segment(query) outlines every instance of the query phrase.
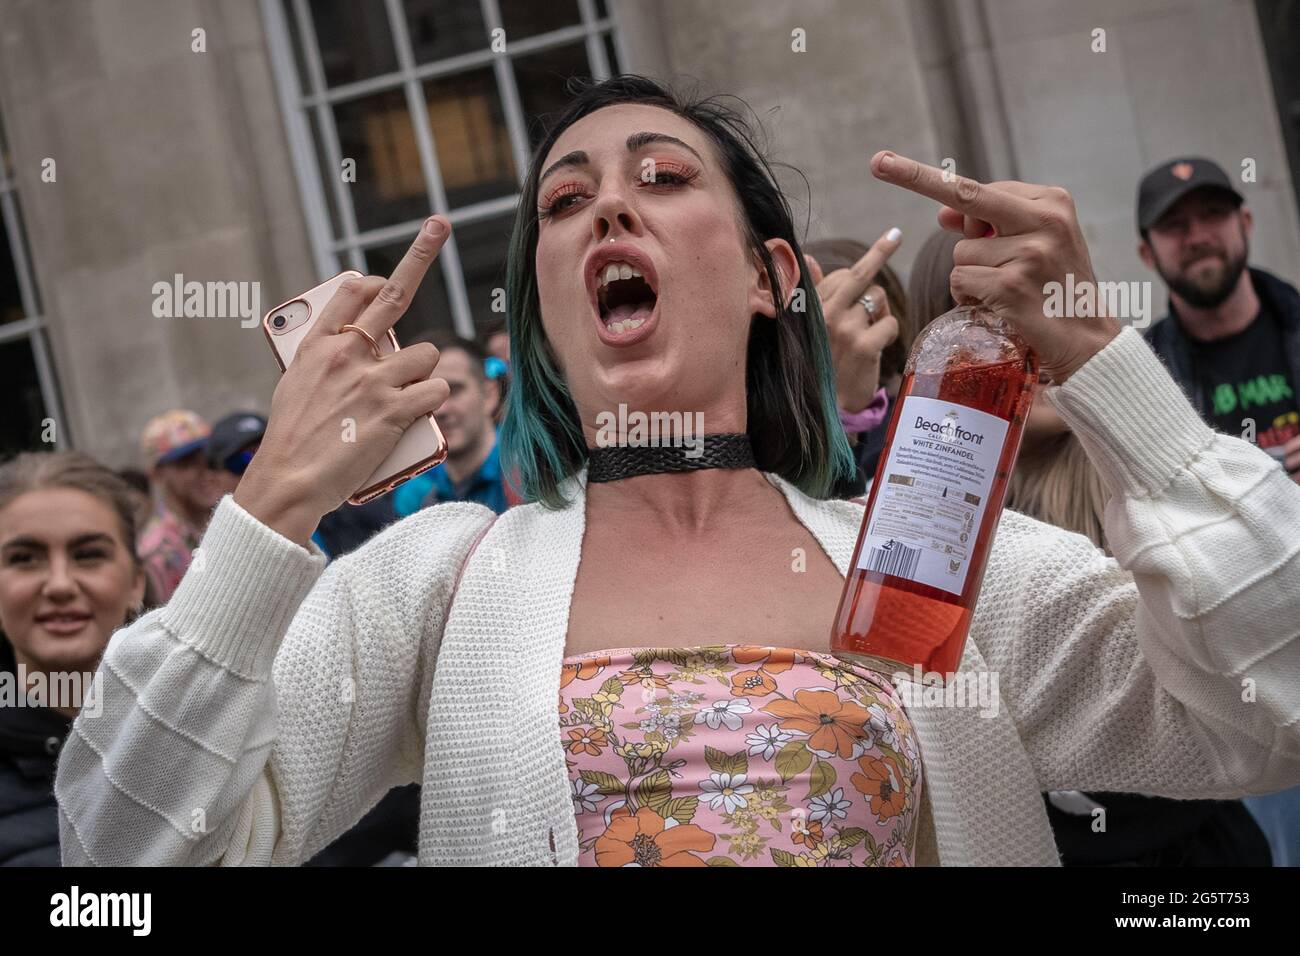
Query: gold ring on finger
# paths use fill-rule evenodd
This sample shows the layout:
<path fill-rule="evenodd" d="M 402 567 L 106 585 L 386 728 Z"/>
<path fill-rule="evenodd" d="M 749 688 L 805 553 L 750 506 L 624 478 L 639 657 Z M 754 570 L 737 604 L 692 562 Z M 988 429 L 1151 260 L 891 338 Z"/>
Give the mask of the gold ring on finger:
<path fill-rule="evenodd" d="M 371 334 L 363 328 L 353 324 L 346 324 L 339 329 L 339 333 L 346 332 L 354 332 L 362 336 L 368 343 L 376 359 L 382 359 L 383 355 L 379 345 Z"/>

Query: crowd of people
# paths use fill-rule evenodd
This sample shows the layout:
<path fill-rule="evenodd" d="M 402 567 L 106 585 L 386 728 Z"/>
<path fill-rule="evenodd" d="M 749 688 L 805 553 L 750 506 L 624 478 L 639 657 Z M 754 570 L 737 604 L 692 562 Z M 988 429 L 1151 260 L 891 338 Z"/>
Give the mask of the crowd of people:
<path fill-rule="evenodd" d="M 59 865 L 59 838 L 52 782 L 59 751 L 82 701 L 58 702 L 29 693 L 39 676 L 65 672 L 93 674 L 113 632 L 147 611 L 166 604 L 189 569 L 217 502 L 234 491 L 265 436 L 268 418 L 255 411 L 232 412 L 211 423 L 193 410 L 174 409 L 155 416 L 143 428 L 139 449 L 143 467 L 114 470 L 79 452 L 23 452 L 0 467 L 0 671 L 27 677 L 26 703 L 5 699 L 0 707 L 0 865 Z M 497 448 L 495 419 L 500 407 L 506 364 L 488 353 L 489 334 L 482 343 L 446 331 L 429 336 L 440 350 L 439 375 L 449 382 L 452 394 L 437 415 L 448 444 L 447 460 L 388 494 L 359 506 L 343 505 L 323 517 L 310 538 L 324 556 L 334 559 L 354 550 L 394 521 L 441 501 L 468 499 L 502 512 L 519 499 L 504 480 Z M 350 832 L 310 861 L 311 865 L 369 865 L 414 859 L 418 802 L 415 787 L 398 788 Z"/>
<path fill-rule="evenodd" d="M 674 676 L 635 656 L 621 674 L 613 663 L 619 649 L 727 644 L 734 661 L 771 678 L 810 665 L 802 652 L 813 640 L 784 636 L 777 620 L 756 639 L 730 641 L 722 631 L 685 642 L 661 637 L 674 632 L 666 595 L 699 591 L 703 608 L 718 594 L 705 572 L 682 558 L 681 541 L 698 548 L 703 534 L 749 559 L 754 549 L 745 526 L 789 537 L 819 527 L 810 501 L 861 500 L 875 475 L 913 341 L 929 321 L 976 295 L 957 276 L 1002 266 L 1014 256 L 1008 245 L 997 248 L 1001 262 L 979 260 L 978 242 L 1008 243 L 1017 230 L 1018 203 L 1043 201 L 1025 191 L 985 192 L 972 202 L 934 182 L 919 191 L 944 203 L 944 229 L 922 240 L 906 281 L 885 261 L 905 238 L 895 229 L 821 240 L 799 247 L 776 187 L 764 178 L 762 160 L 746 150 L 742 138 L 710 108 L 680 102 L 647 81 L 616 79 L 583 94 L 538 150 L 521 216 L 538 207 L 529 231 L 516 229 L 518 268 L 532 274 L 510 292 L 534 304 L 513 307 L 510 330 L 490 326 L 477 341 L 442 331 L 403 344 L 436 346 L 436 377 L 447 382 L 447 396 L 434 413 L 448 443 L 447 461 L 364 506 L 345 505 L 324 479 L 312 482 L 311 507 L 287 504 L 264 491 L 290 458 L 286 434 L 311 434 L 287 374 L 268 417 L 254 410 L 229 413 L 211 425 L 193 410 L 168 410 L 144 426 L 140 446 L 143 470 L 115 472 L 80 453 L 26 452 L 0 466 L 0 627 L 5 670 L 28 677 L 67 671 L 98 673 L 104 714 L 74 725 L 79 705 L 31 698 L 26 706 L 0 707 L 0 865 L 56 865 L 60 862 L 212 862 L 219 859 L 330 865 L 366 865 L 455 860 L 533 862 L 533 852 L 501 835 L 535 824 L 549 831 L 549 852 L 556 862 L 701 861 L 724 818 L 701 815 L 668 825 L 666 803 L 641 800 L 635 808 L 593 810 L 602 795 L 582 771 L 584 755 L 606 754 L 607 723 L 565 723 L 564 752 L 572 777 L 571 809 L 579 815 L 577 835 L 570 841 L 551 817 L 533 816 L 508 796 L 515 782 L 481 782 L 487 821 L 466 839 L 465 823 L 441 818 L 435 794 L 449 792 L 448 775 L 482 774 L 499 741 L 450 711 L 470 695 L 501 702 L 497 689 L 473 685 L 497 674 L 497 664 L 454 642 L 455 635 L 475 634 L 481 650 L 518 641 L 519 649 L 499 658 L 523 669 L 551 657 L 526 657 L 521 630 L 545 630 L 542 618 L 515 604 L 530 603 L 518 577 L 569 575 L 535 603 L 563 605 L 560 721 L 592 705 L 565 695 L 597 675 L 630 686 L 689 696 Z M 1247 537 L 1264 533 L 1252 525 L 1256 506 L 1292 519 L 1300 510 L 1300 399 L 1300 294 L 1289 282 L 1248 264 L 1253 221 L 1249 207 L 1223 171 L 1207 158 L 1178 157 L 1159 165 L 1140 180 L 1136 214 L 1138 255 L 1168 291 L 1169 314 L 1145 331 L 1146 345 L 1112 329 L 1088 355 L 1110 354 L 1106 385 L 1132 382 L 1170 415 L 1173 401 L 1139 351 L 1153 351 L 1204 423 L 1231 440 L 1205 438 L 1186 421 L 1187 445 L 1147 449 L 1151 462 L 1176 459 L 1176 474 L 1157 475 L 1123 456 L 1136 455 L 1105 421 L 1141 415 L 1136 395 L 1110 394 L 1111 407 L 1095 414 L 1066 392 L 1064 360 L 1052 365 L 1055 340 L 1042 333 L 1044 367 L 1009 490 L 1008 508 L 1036 520 L 1023 526 L 1004 523 L 1001 536 L 1041 555 L 1077 587 L 1046 608 L 1033 605 L 1031 571 L 1003 582 L 993 569 L 985 591 L 1008 595 L 1009 613 L 1021 613 L 1010 635 L 972 639 L 992 667 L 1001 653 L 997 640 L 1059 642 L 1080 658 L 1042 666 L 1043 700 L 1028 691 L 1012 707 L 1040 805 L 1004 808 L 1036 822 L 1045 812 L 1056 850 L 1066 865 L 1283 865 L 1295 863 L 1300 847 L 1300 797 L 1286 792 L 1251 799 L 1249 809 L 1235 796 L 1300 784 L 1293 766 L 1278 758 L 1270 769 L 1263 717 L 1218 711 L 1196 693 L 1186 688 L 1183 658 L 1196 658 L 1201 650 L 1172 650 L 1182 632 L 1142 630 L 1164 625 L 1162 575 L 1171 594 L 1189 585 L 1179 574 L 1204 574 L 1209 560 L 1190 546 L 1182 571 L 1143 562 L 1163 545 L 1143 537 L 1178 511 L 1190 522 L 1182 543 L 1197 535 L 1219 563 L 1238 562 L 1259 588 L 1286 588 L 1280 567 L 1296 549 L 1283 543 L 1250 559 L 1236 548 L 1232 530 L 1211 541 L 1205 527 L 1243 522 Z M 566 509 L 542 505 L 581 471 L 588 411 L 621 399 L 652 406 L 669 393 L 682 406 L 707 408 L 718 431 L 782 433 L 783 448 L 755 445 L 758 471 L 781 476 L 744 485 L 734 473 L 713 471 L 590 485 L 576 501 L 585 507 L 585 528 L 549 523 Z M 659 365 L 630 371 L 619 348 L 565 324 L 565 313 L 583 311 L 585 290 L 557 287 L 555 277 L 575 270 L 564 254 L 608 241 L 636 244 L 648 236 L 682 243 L 710 266 L 695 278 L 667 251 L 647 278 L 665 314 L 691 331 L 644 361 Z M 873 831 L 892 848 L 881 860 L 909 863 L 938 860 L 1041 862 L 1031 851 L 969 842 L 940 828 L 932 856 L 925 851 L 921 789 L 953 769 L 937 764 L 936 747 L 890 706 L 888 689 L 878 690 L 880 738 L 895 741 L 886 751 L 855 744 L 838 786 L 846 787 L 859 762 L 868 780 L 882 767 L 908 771 L 896 829 Z M 1173 613 L 1208 635 L 1243 624 L 1261 631 L 1241 653 L 1258 660 L 1267 644 L 1277 665 L 1276 681 L 1295 677 L 1284 633 L 1268 634 L 1297 599 L 1225 581 L 1232 595 L 1250 594 L 1248 602 L 1224 596 L 1212 611 L 1179 605 Z M 1153 713 L 1126 731 L 1148 739 L 1092 750 L 1064 741 L 1067 715 L 1106 730 L 1109 715 L 1077 704 L 1061 686 L 1071 679 L 1126 699 L 1109 678 L 1125 673 L 1152 697 L 1131 705 Z M 659 131 L 634 149 L 667 145 L 664 169 L 684 168 L 673 189 L 699 189 L 700 200 L 683 200 L 664 192 L 638 192 L 616 186 L 625 143 L 643 130 Z M 856 859 L 830 836 L 852 800 L 817 805 L 785 849 L 819 862 Z M 729 825 L 739 809 L 766 799 L 734 769 L 703 768 L 701 807 L 725 808 Z M 736 238 L 716 223 L 739 206 L 741 240 L 766 257 L 750 290 L 744 276 L 723 274 L 721 244 Z M 795 617 L 828 625 L 833 604 L 824 603 L 843 573 L 825 560 L 819 583 L 785 597 Z M 193 775 L 196 782 L 174 806 L 152 803 L 156 788 L 126 768 L 149 753 L 148 767 L 170 759 L 169 773 Z M 1213 755 L 1213 774 L 1195 761 L 1205 753 L 1189 745 L 1188 767 L 1177 765 L 1170 740 L 1199 715 L 1226 749 Z M 341 706 L 348 713 L 364 711 L 376 724 L 361 727 L 302 701 L 340 677 L 355 684 Z M 472 574 L 467 562 L 499 532 L 516 557 L 496 582 Z M 546 204 L 542 180 L 559 165 L 577 171 L 601 188 L 573 189 L 573 204 Z M 808 312 L 820 328 L 798 327 L 773 290 L 805 283 L 819 305 Z M 629 778 L 645 772 L 653 747 L 623 742 Z M 251 686 L 273 685 L 280 722 L 267 724 L 268 698 L 221 682 L 238 678 Z M 123 715 L 133 704 L 153 713 L 163 728 L 152 738 Z M 300 738 L 315 733 L 324 764 L 306 767 Z M 1269 454 L 1287 489 L 1266 473 L 1242 438 Z M 1069 239 L 1036 237 L 1039 242 L 1083 246 L 1073 219 L 1062 219 Z M 502 624 L 481 603 L 495 600 L 519 616 Z M 213 582 L 198 582 L 191 566 L 201 542 L 204 565 Z M 1137 514 L 1165 495 L 1184 495 L 1161 513 Z M 205 807 L 205 828 L 185 832 L 193 807 Z M 263 741 L 236 754 L 213 740 Z M 861 508 L 841 513 L 850 537 L 861 519 Z M 774 577 L 758 584 L 762 591 L 782 593 L 787 579 Z M 177 737 L 202 737 L 194 753 L 177 748 Z M 198 688 L 229 697 L 221 707 L 203 701 Z M 454 736 L 457 731 L 482 737 L 485 752 Z M 193 649 L 189 664 L 166 663 L 180 648 Z M 450 501 L 482 506 L 472 512 L 436 508 Z M 644 640 L 645 621 L 658 613 L 661 629 Z M 565 543 L 570 532 L 581 539 L 581 562 Z M 871 679 L 844 667 L 840 684 Z M 884 820 L 877 781 L 869 807 Z M 841 447 L 851 454 L 852 468 L 834 466 Z M 822 454 L 813 441 L 788 436 L 821 431 Z M 1100 833 L 1094 825 L 1099 806 L 1111 824 Z M 512 817 L 499 829 L 493 812 L 505 807 Z M 208 724 L 195 731 L 184 724 L 201 713 Z M 1143 488 L 1119 480 L 1120 473 L 1140 475 Z M 528 698 L 526 713 L 542 713 L 540 698 Z M 1296 526 L 1276 530 L 1289 542 L 1297 541 Z M 1155 645 L 1169 658 L 1143 663 Z M 779 428 L 781 418 L 801 415 L 796 427 Z M 249 568 L 239 573 L 226 567 L 239 556 Z M 453 608 L 446 588 L 468 595 Z M 437 246 L 439 229 L 433 227 L 421 241 Z M 498 773 L 518 778 L 520 767 L 503 766 Z M 532 733 L 512 722 L 506 736 Z M 1238 671 L 1222 665 L 1229 689 Z M 536 747 L 529 736 L 516 736 L 520 748 Z M 674 781 L 672 807 L 685 794 Z M 142 820 L 140 806 L 152 806 L 152 820 Z M 110 636 L 131 625 L 109 651 Z M 793 356 L 807 359 L 807 369 L 798 372 Z M 996 238 L 983 238 L 988 224 L 998 227 Z M 881 166 L 878 178 L 901 183 Z M 354 306 L 364 319 L 371 299 Z M 768 494 L 783 506 L 774 518 Z M 320 571 L 324 561 L 347 571 Z M 128 809 L 119 797 L 134 787 Z M 771 862 L 740 852 L 741 861 Z M 707 717 L 695 730 L 720 725 Z M 1075 270 L 1085 272 L 1086 246 Z M 658 334 L 673 335 L 666 318 Z M 515 523 L 496 518 L 518 511 Z M 837 708 L 858 706 L 845 696 Z M 367 581 L 385 567 L 391 575 Z M 168 666 L 195 670 L 165 674 Z M 1035 712 L 1055 706 L 1056 717 Z M 1078 749 L 1058 758 L 1059 747 Z M 355 362 L 367 360 L 359 345 Z"/>

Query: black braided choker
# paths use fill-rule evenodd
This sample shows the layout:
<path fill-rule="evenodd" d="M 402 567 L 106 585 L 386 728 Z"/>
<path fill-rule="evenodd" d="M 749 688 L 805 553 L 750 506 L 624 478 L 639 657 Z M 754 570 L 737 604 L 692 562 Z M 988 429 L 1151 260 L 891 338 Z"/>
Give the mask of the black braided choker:
<path fill-rule="evenodd" d="M 645 475 L 719 468 L 740 469 L 756 467 L 749 436 L 743 432 L 700 435 L 702 449 L 666 446 L 625 446 L 600 447 L 589 449 L 588 482 L 607 482 Z"/>

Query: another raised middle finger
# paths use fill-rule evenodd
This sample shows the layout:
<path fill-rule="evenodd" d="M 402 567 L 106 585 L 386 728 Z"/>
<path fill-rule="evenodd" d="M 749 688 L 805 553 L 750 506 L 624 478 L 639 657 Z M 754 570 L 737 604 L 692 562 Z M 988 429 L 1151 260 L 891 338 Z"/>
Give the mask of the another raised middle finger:
<path fill-rule="evenodd" d="M 845 306 L 860 298 L 872 283 L 889 257 L 901 245 L 901 230 L 894 226 L 880 237 L 860 259 L 847 270 L 847 275 L 841 283 L 835 287 L 830 296 L 833 305 Z"/>

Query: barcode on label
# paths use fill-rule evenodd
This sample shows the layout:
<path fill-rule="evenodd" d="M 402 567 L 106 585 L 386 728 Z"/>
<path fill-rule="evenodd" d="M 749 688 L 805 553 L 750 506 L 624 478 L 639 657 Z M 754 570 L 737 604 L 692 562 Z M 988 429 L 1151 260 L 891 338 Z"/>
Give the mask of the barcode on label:
<path fill-rule="evenodd" d="M 921 555 L 921 549 L 908 547 L 896 541 L 890 541 L 886 546 L 870 548 L 867 565 L 868 570 L 897 576 L 910 579 L 914 574 Z"/>

